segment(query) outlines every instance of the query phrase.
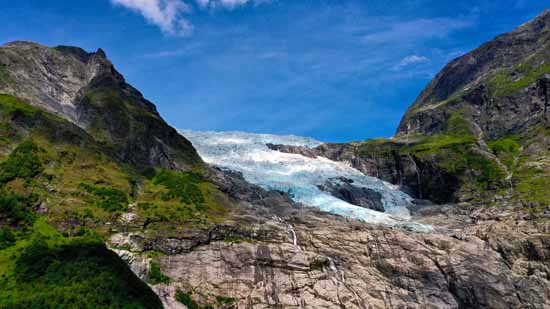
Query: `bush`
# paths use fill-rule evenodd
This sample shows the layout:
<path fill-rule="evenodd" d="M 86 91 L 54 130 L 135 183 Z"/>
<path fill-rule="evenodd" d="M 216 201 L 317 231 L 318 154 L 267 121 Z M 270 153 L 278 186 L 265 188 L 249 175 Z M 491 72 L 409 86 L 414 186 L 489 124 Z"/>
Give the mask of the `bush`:
<path fill-rule="evenodd" d="M 14 224 L 28 224 L 33 222 L 36 216 L 32 210 L 32 206 L 37 200 L 36 196 L 32 195 L 28 197 L 24 197 L 14 193 L 10 192 L 5 189 L 0 189 L 0 214 L 5 216 Z"/>
<path fill-rule="evenodd" d="M 116 254 L 105 247 L 100 238 L 89 233 L 81 237 L 71 238 L 64 237 L 55 232 L 48 231 L 48 236 L 32 233 L 30 244 L 23 247 L 19 256 L 14 255 L 15 260 L 13 270 L 9 275 L 0 278 L 0 308 L 154 308 L 162 308 L 161 302 L 151 289 L 134 275 L 128 267 Z"/>
<path fill-rule="evenodd" d="M 150 268 L 148 276 L 149 278 L 148 282 L 153 285 L 155 285 L 161 283 L 169 283 L 169 277 L 165 276 L 161 271 L 160 266 L 159 264 L 155 262 L 151 262 L 150 264 Z"/>
<path fill-rule="evenodd" d="M 0 250 L 2 250 L 11 246 L 15 243 L 15 237 L 12 232 L 10 228 L 6 227 L 2 227 L 1 229 L 0 227 Z"/>
<path fill-rule="evenodd" d="M 206 201 L 201 191 L 199 186 L 203 181 L 202 177 L 198 174 L 190 172 L 186 172 L 182 173 L 164 169 L 161 169 L 153 179 L 153 183 L 157 185 L 164 185 L 169 191 L 161 196 L 162 200 L 178 199 L 183 203 L 190 204 L 201 205 Z"/>
<path fill-rule="evenodd" d="M 43 166 L 39 154 L 45 151 L 40 148 L 31 141 L 27 140 L 18 146 L 8 157 L 4 162 L 0 163 L 0 184 L 5 183 L 17 178 L 25 179 L 29 179 L 34 177 L 43 171 Z"/>
<path fill-rule="evenodd" d="M 79 186 L 87 192 L 95 196 L 95 205 L 109 212 L 120 211 L 127 209 L 128 203 L 129 203 L 127 194 L 124 192 L 115 188 L 105 187 L 96 186 L 84 183 L 81 183 Z"/>

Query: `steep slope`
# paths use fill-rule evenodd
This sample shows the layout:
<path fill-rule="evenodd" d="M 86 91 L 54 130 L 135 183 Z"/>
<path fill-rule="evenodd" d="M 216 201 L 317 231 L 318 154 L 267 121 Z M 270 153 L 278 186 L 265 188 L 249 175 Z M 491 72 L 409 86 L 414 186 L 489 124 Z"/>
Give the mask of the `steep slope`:
<path fill-rule="evenodd" d="M 79 48 L 61 46 L 52 48 L 29 42 L 13 42 L 0 47 L 0 93 L 14 95 L 37 107 L 57 114 L 81 127 L 106 148 L 112 149 L 117 158 L 130 164 L 182 169 L 188 169 L 201 164 L 201 160 L 189 142 L 163 121 L 153 104 L 145 99 L 136 89 L 126 83 L 122 75 L 117 72 L 101 49 L 94 53 L 88 53 Z"/>
<path fill-rule="evenodd" d="M 447 64 L 422 92 L 404 116 L 397 131 L 397 136 L 416 133 L 432 135 L 442 131 L 453 110 L 459 112 L 475 125 L 475 129 L 487 139 L 494 139 L 507 135 L 514 134 L 535 125 L 547 125 L 550 120 L 549 96 L 550 76 L 550 10 L 547 10 L 531 21 L 506 34 L 500 35 L 493 40 Z"/>
<path fill-rule="evenodd" d="M 373 140 L 357 143 L 323 145 L 314 150 L 280 149 L 293 152 L 310 152 L 336 160 L 345 160 L 368 175 L 379 177 L 392 183 L 401 185 L 417 198 L 428 199 L 438 203 L 455 202 L 465 202 L 482 205 L 505 202 L 537 212 L 550 205 L 550 195 L 545 188 L 550 187 L 550 81 L 550 9 L 531 21 L 450 62 L 425 88 L 403 117 L 394 138 Z"/>
<path fill-rule="evenodd" d="M 2 92 L 13 93 L 25 100 L 9 94 L 0 94 L 0 284 L 4 287 L 0 293 L 0 307 L 17 308 L 24 306 L 47 308 L 72 307 L 88 308 L 107 307 L 162 308 L 159 298 L 103 243 L 117 229 L 130 229 L 121 218 L 130 208 L 139 213 L 141 225 L 133 226 L 161 238 L 180 233 L 182 227 L 200 231 L 224 220 L 232 204 L 208 178 L 210 173 L 189 142 L 161 119 L 152 103 L 148 102 L 115 71 L 102 52 L 89 54 L 77 48 L 47 48 L 36 43 L 12 43 L 0 48 L 2 67 Z M 189 170 L 180 173 L 171 170 Z"/>

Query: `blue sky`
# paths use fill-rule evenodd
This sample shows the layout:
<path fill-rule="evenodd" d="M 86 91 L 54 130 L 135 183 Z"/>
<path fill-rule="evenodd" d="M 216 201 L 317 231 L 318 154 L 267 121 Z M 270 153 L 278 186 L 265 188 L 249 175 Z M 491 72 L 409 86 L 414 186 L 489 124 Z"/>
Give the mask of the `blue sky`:
<path fill-rule="evenodd" d="M 254 132 L 311 136 L 324 141 L 347 141 L 392 135 L 403 113 L 433 76 L 449 61 L 499 34 L 510 30 L 550 7 L 548 1 L 536 0 L 461 1 L 399 0 L 348 0 L 93 0 L 53 1 L 33 0 L 3 1 L 1 13 L 0 42 L 19 40 L 32 40 L 48 45 L 75 45 L 93 51 L 101 47 L 128 81 L 154 102 L 165 119 L 174 126 L 183 129 L 208 130 L 240 130 Z"/>

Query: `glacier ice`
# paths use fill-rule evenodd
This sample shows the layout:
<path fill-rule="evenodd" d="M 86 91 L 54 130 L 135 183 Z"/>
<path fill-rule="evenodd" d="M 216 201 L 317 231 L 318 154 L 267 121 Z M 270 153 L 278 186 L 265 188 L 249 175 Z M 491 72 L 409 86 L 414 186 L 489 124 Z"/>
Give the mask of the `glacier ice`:
<path fill-rule="evenodd" d="M 418 230 L 430 228 L 407 221 L 411 219 L 407 206 L 412 202 L 412 198 L 401 191 L 395 186 L 376 178 L 367 176 L 343 162 L 337 162 L 321 157 L 311 158 L 296 154 L 283 153 L 269 149 L 266 143 L 311 147 L 315 147 L 323 143 L 310 138 L 294 136 L 284 136 L 238 132 L 188 131 L 181 131 L 181 134 L 190 140 L 205 162 L 223 168 L 241 172 L 246 180 L 267 189 L 288 192 L 295 201 L 328 212 L 373 223 L 392 225 L 409 225 Z M 323 184 L 328 180 L 336 179 L 342 177 L 352 180 L 354 185 L 368 188 L 381 193 L 385 212 L 381 212 L 353 205 L 320 190 L 318 186 Z"/>

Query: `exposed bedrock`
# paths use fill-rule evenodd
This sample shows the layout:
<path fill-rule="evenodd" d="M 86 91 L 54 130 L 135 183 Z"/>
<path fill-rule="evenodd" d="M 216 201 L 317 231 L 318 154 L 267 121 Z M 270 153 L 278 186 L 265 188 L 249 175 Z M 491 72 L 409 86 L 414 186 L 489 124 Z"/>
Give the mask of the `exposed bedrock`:
<path fill-rule="evenodd" d="M 340 178 L 338 179 L 331 179 L 322 185 L 318 186 L 320 190 L 327 192 L 335 197 L 354 205 L 379 211 L 384 212 L 384 207 L 381 194 L 371 189 L 357 186 L 354 185 L 352 180 L 344 178 Z"/>

